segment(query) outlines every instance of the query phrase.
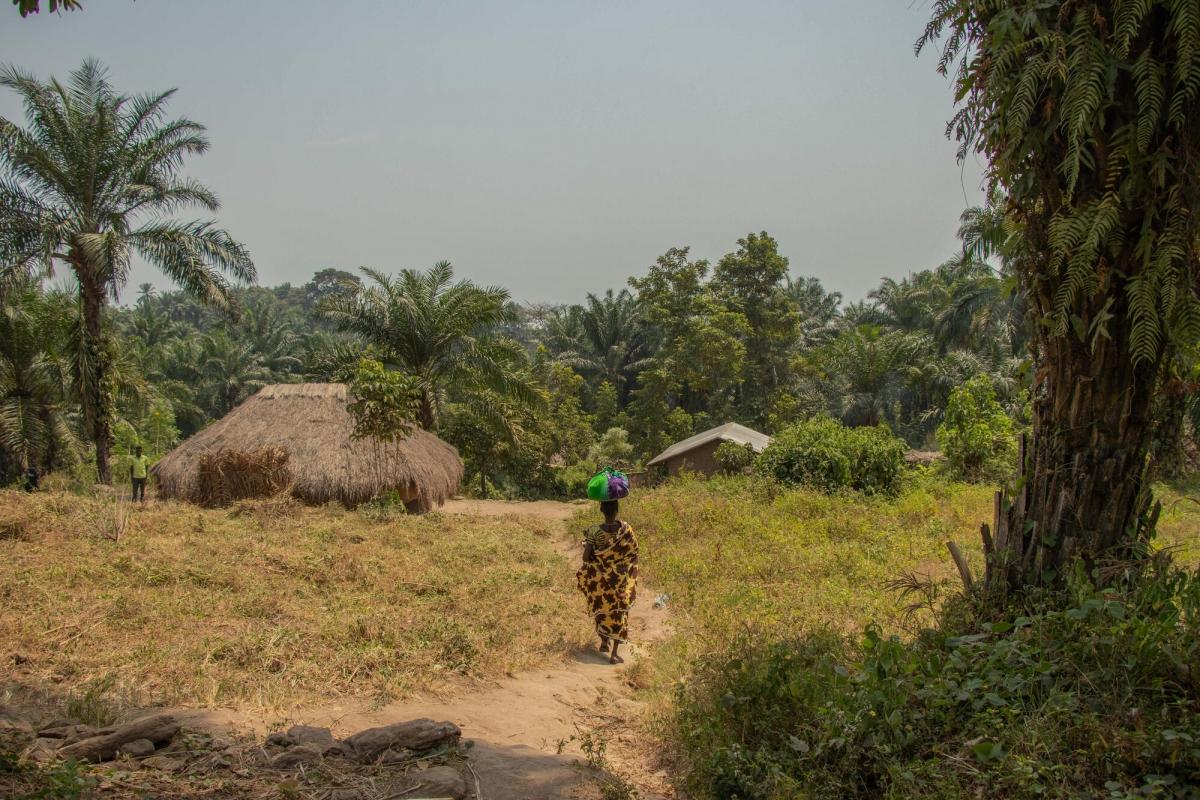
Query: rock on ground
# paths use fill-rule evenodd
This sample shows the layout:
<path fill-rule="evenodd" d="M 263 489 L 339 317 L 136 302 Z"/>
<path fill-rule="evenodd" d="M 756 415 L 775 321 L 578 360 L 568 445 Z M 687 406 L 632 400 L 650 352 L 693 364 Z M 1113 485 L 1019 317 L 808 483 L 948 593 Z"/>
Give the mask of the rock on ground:
<path fill-rule="evenodd" d="M 462 731 L 454 724 L 447 721 L 437 722 L 427 719 L 418 719 L 401 723 L 363 730 L 347 738 L 343 743 L 347 756 L 362 763 L 374 762 L 382 753 L 390 749 L 399 750 L 423 750 L 447 743 L 457 743 Z"/>
<path fill-rule="evenodd" d="M 290 769 L 303 765 L 313 764 L 322 761 L 322 750 L 320 746 L 311 744 L 299 744 L 274 756 L 270 762 L 271 767 L 278 769 Z"/>
<path fill-rule="evenodd" d="M 448 766 L 437 766 L 425 769 L 410 775 L 410 787 L 409 791 L 413 796 L 462 799 L 466 797 L 468 791 L 466 783 L 457 770 Z"/>
<path fill-rule="evenodd" d="M 125 755 L 137 758 L 150 755 L 154 753 L 156 748 L 154 742 L 144 738 L 130 741 L 123 744 L 118 748 L 118 754 Z"/>

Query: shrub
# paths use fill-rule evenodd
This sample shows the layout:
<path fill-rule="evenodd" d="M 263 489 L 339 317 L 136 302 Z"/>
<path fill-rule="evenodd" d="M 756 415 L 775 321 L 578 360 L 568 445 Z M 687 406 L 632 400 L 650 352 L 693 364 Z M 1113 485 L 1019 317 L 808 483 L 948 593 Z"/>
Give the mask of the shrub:
<path fill-rule="evenodd" d="M 945 454 L 951 468 L 958 477 L 970 481 L 998 480 L 1003 478 L 1014 469 L 1017 451 L 1017 438 L 1012 420 L 997 401 L 990 379 L 983 375 L 978 375 L 955 388 L 950 394 L 943 422 L 938 428 L 936 434 L 939 445 Z"/>
<path fill-rule="evenodd" d="M 879 492 L 891 493 L 897 488 L 906 446 L 884 426 L 849 428 L 828 417 L 820 417 L 790 426 L 777 435 L 759 457 L 756 464 L 757 469 L 783 483 L 809 485 L 829 491 L 845 488 L 854 488 L 868 493 Z"/>
<path fill-rule="evenodd" d="M 560 496 L 567 499 L 585 499 L 587 495 L 587 484 L 596 471 L 588 463 L 577 463 L 561 469 L 557 475 L 557 488 Z"/>
<path fill-rule="evenodd" d="M 610 467 L 617 468 L 628 468 L 634 448 L 628 441 L 628 432 L 621 428 L 609 428 L 603 435 L 589 450 L 586 460 L 592 463 L 598 468 Z"/>
<path fill-rule="evenodd" d="M 719 470 L 726 474 L 739 474 L 752 465 L 757 457 L 752 445 L 726 441 L 721 443 L 716 449 L 714 455 Z"/>
<path fill-rule="evenodd" d="M 957 630 L 949 623 L 907 644 L 871 628 L 858 643 L 825 631 L 786 641 L 745 640 L 697 664 L 693 676 L 679 685 L 672 731 L 688 762 L 687 787 L 700 796 L 749 798 L 918 797 L 1035 797 L 1184 798 L 1200 796 L 1200 681 L 1194 671 L 1200 660 L 1200 575 L 1171 569 L 1122 592 L 1097 593 L 1084 586 L 1064 597 L 1042 598 L 998 621 Z"/>

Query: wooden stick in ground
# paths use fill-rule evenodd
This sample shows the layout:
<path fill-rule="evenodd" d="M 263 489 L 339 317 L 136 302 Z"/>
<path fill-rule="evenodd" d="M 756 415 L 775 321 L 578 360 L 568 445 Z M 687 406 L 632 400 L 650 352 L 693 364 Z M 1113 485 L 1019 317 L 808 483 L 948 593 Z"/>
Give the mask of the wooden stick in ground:
<path fill-rule="evenodd" d="M 965 588 L 969 595 L 973 595 L 975 591 L 973 579 L 965 558 L 955 542 L 947 540 L 946 545 L 956 565 Z"/>

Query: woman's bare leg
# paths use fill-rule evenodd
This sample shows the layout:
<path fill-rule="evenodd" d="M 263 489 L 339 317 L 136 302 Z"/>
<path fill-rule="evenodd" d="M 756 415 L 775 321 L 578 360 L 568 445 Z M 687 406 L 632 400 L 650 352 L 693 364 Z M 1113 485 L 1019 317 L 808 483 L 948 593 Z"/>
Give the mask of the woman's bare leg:
<path fill-rule="evenodd" d="M 609 638 L 602 634 L 600 636 L 600 645 L 599 649 L 602 654 L 607 654 L 609 647 Z"/>
<path fill-rule="evenodd" d="M 609 660 L 610 664 L 623 663 L 624 659 L 618 655 L 619 642 L 614 639 L 612 643 L 611 655 Z"/>

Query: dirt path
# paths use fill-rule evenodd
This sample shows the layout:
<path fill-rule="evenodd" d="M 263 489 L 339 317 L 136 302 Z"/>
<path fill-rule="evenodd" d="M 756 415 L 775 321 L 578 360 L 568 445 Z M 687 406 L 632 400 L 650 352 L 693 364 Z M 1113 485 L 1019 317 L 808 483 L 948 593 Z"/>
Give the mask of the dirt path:
<path fill-rule="evenodd" d="M 628 675 L 666 633 L 666 610 L 653 608 L 654 592 L 641 586 L 631 615 L 632 641 L 625 664 L 614 667 L 594 651 L 572 653 L 561 665 L 518 673 L 486 687 L 436 696 L 420 696 L 374 709 L 353 703 L 298 710 L 289 717 L 291 722 L 332 727 L 335 734 L 346 735 L 365 728 L 423 717 L 456 722 L 473 745 L 471 762 L 479 778 L 483 800 L 551 800 L 598 797 L 594 773 L 580 768 L 579 734 L 599 731 L 608 743 L 608 756 L 618 772 L 630 778 L 646 800 L 668 796 L 665 775 L 654 773 L 648 754 L 636 746 L 637 724 L 643 712 L 642 704 L 632 698 Z M 459 500 L 446 504 L 441 513 L 498 516 L 516 515 L 566 523 L 580 506 L 548 501 L 525 503 Z M 189 723 L 200 728 L 250 724 L 259 728 L 269 721 L 240 719 L 220 710 L 188 712 Z M 565 538 L 560 547 L 564 555 L 578 564 L 580 548 Z"/>

